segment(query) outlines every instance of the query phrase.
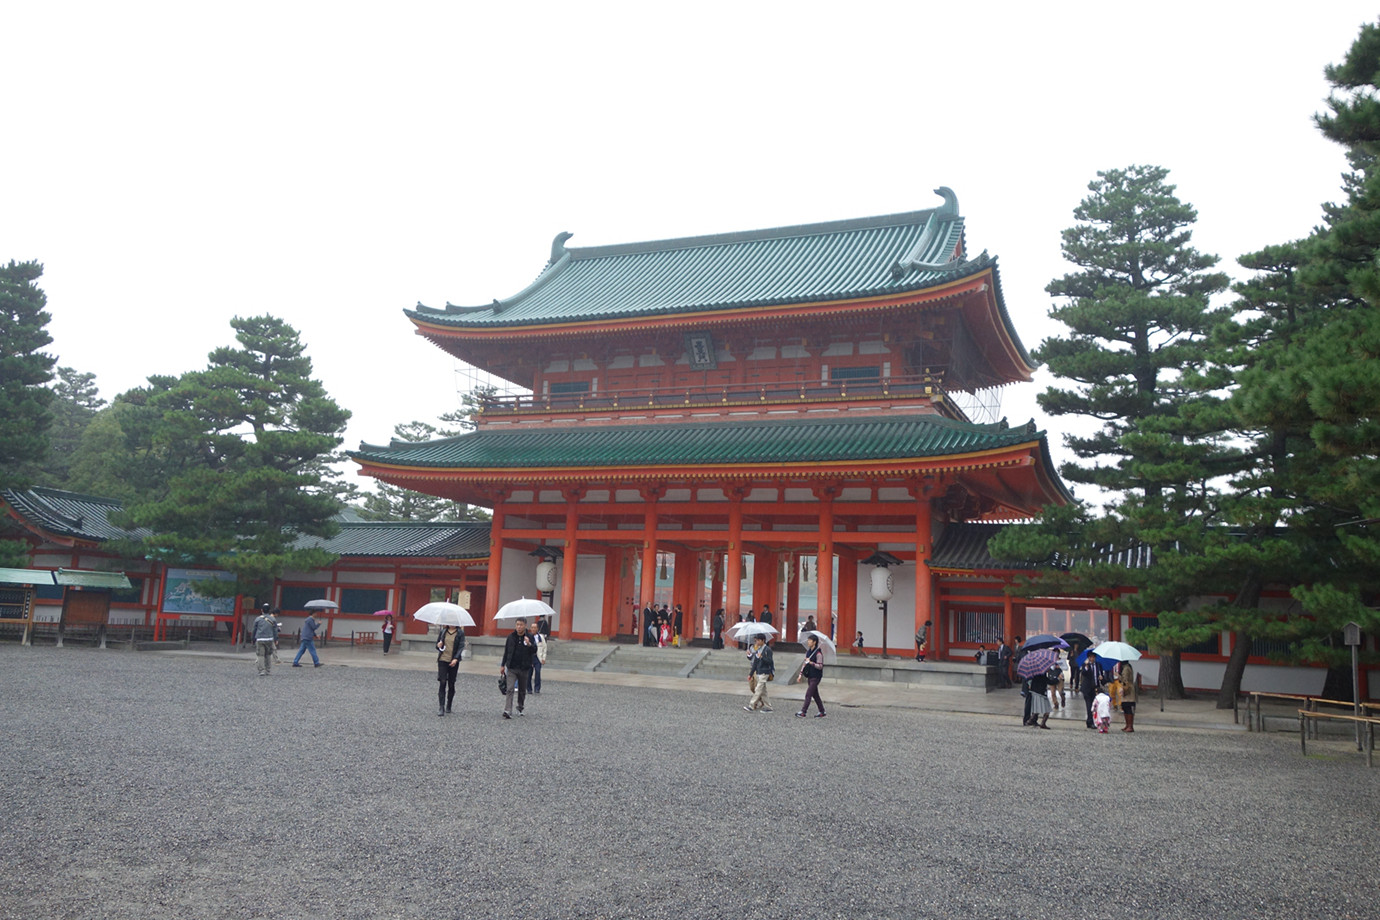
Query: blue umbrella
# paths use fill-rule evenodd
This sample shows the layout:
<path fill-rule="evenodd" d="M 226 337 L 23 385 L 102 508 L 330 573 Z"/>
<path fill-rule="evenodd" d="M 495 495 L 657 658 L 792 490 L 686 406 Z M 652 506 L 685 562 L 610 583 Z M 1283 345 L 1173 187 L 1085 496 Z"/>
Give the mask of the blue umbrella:
<path fill-rule="evenodd" d="M 1098 665 L 1103 671 L 1111 671 L 1121 663 L 1117 660 L 1103 657 L 1103 656 L 1093 654 L 1092 649 L 1084 649 L 1075 659 L 1076 664 L 1080 667 L 1082 667 L 1091 653 L 1095 659 Z"/>

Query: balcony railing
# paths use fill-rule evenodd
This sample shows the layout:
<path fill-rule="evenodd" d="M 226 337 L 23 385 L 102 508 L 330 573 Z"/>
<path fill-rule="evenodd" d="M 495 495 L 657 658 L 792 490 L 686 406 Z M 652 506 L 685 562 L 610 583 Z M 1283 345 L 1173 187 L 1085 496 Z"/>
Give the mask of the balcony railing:
<path fill-rule="evenodd" d="M 934 375 L 920 375 L 854 379 L 825 382 L 814 381 L 726 384 L 631 388 L 612 392 L 527 395 L 486 397 L 481 400 L 482 412 L 487 415 L 527 413 L 573 413 L 593 411 L 628 410 L 688 407 L 763 405 L 787 403 L 853 401 L 874 399 L 942 397 L 946 394 Z"/>

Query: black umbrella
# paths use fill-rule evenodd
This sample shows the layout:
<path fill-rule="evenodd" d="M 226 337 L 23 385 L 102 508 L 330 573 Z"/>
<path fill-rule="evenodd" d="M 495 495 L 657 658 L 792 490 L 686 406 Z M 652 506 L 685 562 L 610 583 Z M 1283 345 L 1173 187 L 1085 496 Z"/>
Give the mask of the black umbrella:
<path fill-rule="evenodd" d="M 1060 638 L 1064 640 L 1071 646 L 1080 644 L 1086 647 L 1090 647 L 1096 644 L 1092 639 L 1084 634 L 1076 632 L 1070 632 L 1061 634 Z"/>
<path fill-rule="evenodd" d="M 1048 635 L 1037 635 L 1029 638 L 1021 647 L 1022 650 L 1027 651 L 1043 648 L 1067 648 L 1068 644 L 1064 640 L 1059 637 Z"/>

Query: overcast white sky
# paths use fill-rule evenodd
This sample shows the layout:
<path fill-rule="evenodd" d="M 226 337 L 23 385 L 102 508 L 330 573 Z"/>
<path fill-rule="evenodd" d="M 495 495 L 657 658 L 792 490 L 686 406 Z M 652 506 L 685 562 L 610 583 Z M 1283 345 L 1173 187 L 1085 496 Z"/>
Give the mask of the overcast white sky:
<path fill-rule="evenodd" d="M 201 368 L 210 349 L 233 341 L 229 318 L 271 312 L 299 328 L 327 391 L 354 414 L 344 446 L 387 441 L 396 422 L 431 419 L 458 406 L 456 362 L 415 335 L 400 311 L 415 304 L 480 304 L 518 292 L 541 270 L 556 232 L 573 231 L 572 246 L 590 246 L 901 212 L 936 206 L 935 186 L 956 190 L 971 249 L 998 255 L 1006 300 L 1027 348 L 1063 329 L 1047 320 L 1046 282 L 1067 272 L 1058 238 L 1097 171 L 1139 163 L 1162 165 L 1200 216 L 1194 243 L 1237 274 L 1236 255 L 1305 235 L 1337 194 L 1345 157 L 1311 125 L 1328 92 L 1322 68 L 1341 59 L 1375 8 L 1367 2 L 1285 3 L 627 3 L 81 3 L 2 0 L 0 260 L 41 260 L 59 363 L 93 373 L 105 399 L 158 374 Z M 1003 411 L 1014 425 L 1035 416 L 1061 460 L 1060 424 L 1037 413 L 1033 385 L 1005 390 Z"/>

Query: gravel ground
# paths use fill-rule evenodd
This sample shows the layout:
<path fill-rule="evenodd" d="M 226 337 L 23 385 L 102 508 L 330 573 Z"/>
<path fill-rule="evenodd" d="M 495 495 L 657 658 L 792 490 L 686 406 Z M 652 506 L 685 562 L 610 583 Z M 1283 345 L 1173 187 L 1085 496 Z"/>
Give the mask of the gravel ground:
<path fill-rule="evenodd" d="M 8 797 L 0 825 L 0 918 L 719 918 L 1072 917 L 1087 918 L 1373 918 L 1380 915 L 1380 769 L 1368 771 L 1355 754 L 1302 758 L 1294 736 L 1172 730 L 1102 735 L 1080 729 L 1033 731 L 993 717 L 834 707 L 827 719 L 795 719 L 788 704 L 767 715 L 742 712 L 743 697 L 551 682 L 522 718 L 504 722 L 492 669 L 466 663 L 452 717 L 436 717 L 434 677 L 424 672 L 333 666 L 279 670 L 260 679 L 246 660 L 0 645 L 0 767 Z"/>

